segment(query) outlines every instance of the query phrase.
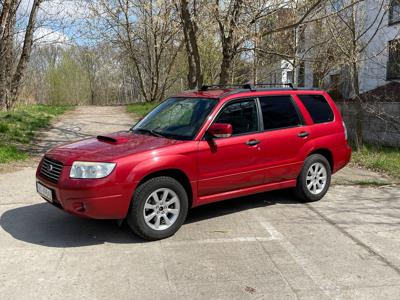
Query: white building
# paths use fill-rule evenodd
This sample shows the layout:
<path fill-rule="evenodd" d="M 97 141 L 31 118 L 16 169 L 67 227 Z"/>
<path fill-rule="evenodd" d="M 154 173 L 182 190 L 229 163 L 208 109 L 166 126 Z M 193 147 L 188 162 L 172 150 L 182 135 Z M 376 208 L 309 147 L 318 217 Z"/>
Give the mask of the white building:
<path fill-rule="evenodd" d="M 358 4 L 357 8 L 358 12 L 362 11 L 363 17 L 363 24 L 359 24 L 360 32 L 366 32 L 360 36 L 360 41 L 366 45 L 361 57 L 358 61 L 359 71 L 359 78 L 360 92 L 363 93 L 384 85 L 392 81 L 400 80 L 400 0 L 366 0 Z M 312 64 L 314 52 L 310 51 L 305 55 L 303 55 L 304 62 L 297 69 L 297 83 L 306 87 L 313 87 L 315 83 Z M 347 70 L 341 69 L 329 71 L 324 78 L 324 82 L 327 87 L 331 87 L 340 80 L 342 80 L 339 89 L 342 96 L 346 98 L 352 96 L 350 84 L 346 84 L 346 80 L 343 79 Z M 339 10 L 348 5 L 347 1 L 341 0 L 332 1 L 332 10 Z M 304 41 L 307 43 L 307 33 Z"/>
<path fill-rule="evenodd" d="M 282 59 L 284 60 L 278 60 L 272 64 L 269 65 L 267 69 L 262 76 L 262 82 L 266 82 L 278 85 L 283 84 L 293 83 L 293 65 L 292 61 L 286 60 Z"/>

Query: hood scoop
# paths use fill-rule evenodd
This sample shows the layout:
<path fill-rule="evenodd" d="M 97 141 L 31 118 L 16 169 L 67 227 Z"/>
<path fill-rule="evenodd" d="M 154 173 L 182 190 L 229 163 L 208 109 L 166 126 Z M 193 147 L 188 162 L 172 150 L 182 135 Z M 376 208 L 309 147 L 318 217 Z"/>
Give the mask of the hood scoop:
<path fill-rule="evenodd" d="M 98 135 L 97 138 L 97 140 L 104 142 L 115 144 L 123 143 L 128 141 L 128 138 L 122 136 L 114 135 Z"/>

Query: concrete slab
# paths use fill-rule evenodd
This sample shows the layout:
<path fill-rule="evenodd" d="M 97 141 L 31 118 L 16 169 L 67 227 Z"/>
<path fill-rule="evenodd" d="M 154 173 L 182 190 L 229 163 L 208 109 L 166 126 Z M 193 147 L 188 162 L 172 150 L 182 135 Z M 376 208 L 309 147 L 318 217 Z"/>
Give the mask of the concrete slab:
<path fill-rule="evenodd" d="M 334 185 L 322 201 L 309 204 L 298 203 L 288 191 L 265 193 L 204 206 L 191 210 L 185 224 L 175 236 L 159 242 L 144 242 L 131 233 L 126 226 L 118 227 L 116 222 L 84 219 L 68 215 L 43 201 L 35 192 L 34 162 L 31 166 L 0 174 L 0 294 L 2 299 L 187 299 L 400 299 L 400 190 L 398 186 L 378 187 L 365 187 L 350 185 Z M 127 121 L 131 116 L 124 114 L 121 108 L 82 108 L 78 108 L 78 120 L 70 113 L 68 119 L 59 120 L 63 125 L 51 132 L 57 135 L 58 130 L 65 131 L 62 141 L 77 137 L 73 132 L 79 127 L 77 134 L 92 135 L 105 131 L 123 129 L 126 121 L 114 125 L 116 113 Z M 51 145 L 50 140 L 45 140 L 44 145 Z M 94 116 L 96 109 L 100 115 Z M 70 127 L 77 122 L 78 127 Z"/>

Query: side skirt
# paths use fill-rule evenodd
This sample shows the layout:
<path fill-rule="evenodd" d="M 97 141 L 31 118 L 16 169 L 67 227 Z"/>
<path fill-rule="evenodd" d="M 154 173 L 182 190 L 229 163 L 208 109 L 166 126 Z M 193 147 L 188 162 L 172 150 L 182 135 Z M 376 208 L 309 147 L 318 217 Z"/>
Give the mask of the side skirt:
<path fill-rule="evenodd" d="M 281 189 L 288 188 L 296 186 L 296 179 L 294 179 L 276 183 L 269 183 L 252 187 L 231 191 L 210 195 L 199 197 L 193 207 L 198 206 L 209 203 L 240 197 L 263 192 Z"/>

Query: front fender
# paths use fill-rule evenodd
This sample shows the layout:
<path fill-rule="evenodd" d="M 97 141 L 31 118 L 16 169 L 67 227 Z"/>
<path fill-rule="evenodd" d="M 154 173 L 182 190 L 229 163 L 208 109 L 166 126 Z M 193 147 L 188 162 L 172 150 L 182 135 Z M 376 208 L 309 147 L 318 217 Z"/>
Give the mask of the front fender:
<path fill-rule="evenodd" d="M 196 181 L 197 175 L 197 168 L 194 160 L 186 156 L 177 154 L 178 155 L 170 155 L 158 157 L 154 157 L 143 161 L 138 164 L 133 168 L 128 177 L 128 181 L 133 182 L 139 182 L 146 176 L 156 172 L 171 169 L 176 169 L 181 171 L 186 174 L 190 181 Z"/>

